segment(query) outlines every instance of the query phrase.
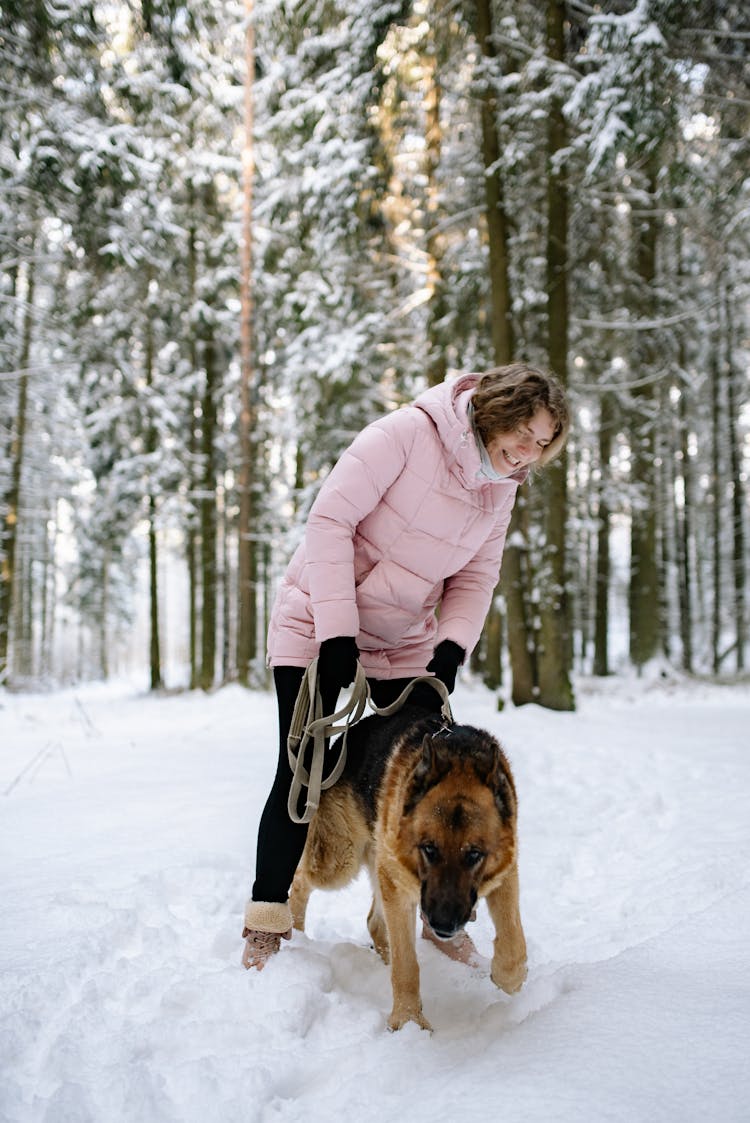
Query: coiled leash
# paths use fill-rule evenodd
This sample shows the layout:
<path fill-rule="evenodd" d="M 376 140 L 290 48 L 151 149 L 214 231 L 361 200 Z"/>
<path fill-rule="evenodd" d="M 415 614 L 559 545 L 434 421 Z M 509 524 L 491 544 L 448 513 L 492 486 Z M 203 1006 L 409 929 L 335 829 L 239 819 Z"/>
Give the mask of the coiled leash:
<path fill-rule="evenodd" d="M 358 661 L 351 696 L 343 707 L 330 716 L 323 715 L 322 704 L 318 683 L 318 661 L 316 657 L 307 667 L 296 700 L 287 745 L 289 762 L 293 775 L 288 800 L 288 813 L 294 823 L 309 823 L 319 804 L 321 792 L 330 787 L 339 779 L 346 761 L 346 739 L 350 724 L 359 720 L 365 710 L 367 699 L 367 686 L 364 669 Z M 338 758 L 328 777 L 322 777 L 327 737 L 343 731 L 342 743 Z M 305 752 L 311 739 L 313 743 L 311 766 L 308 773 L 304 763 Z M 307 789 L 304 809 L 300 815 L 297 810 L 299 796 L 303 788 Z M 335 724 L 343 719 L 343 725 Z"/>
<path fill-rule="evenodd" d="M 321 698 L 318 686 L 318 661 L 316 657 L 307 667 L 296 700 L 287 745 L 289 763 L 293 774 L 288 799 L 288 813 L 294 823 L 303 824 L 310 822 L 319 805 L 321 792 L 333 786 L 341 776 L 346 762 L 348 729 L 361 718 L 368 704 L 379 716 L 389 716 L 402 708 L 417 683 L 428 682 L 438 693 L 442 699 L 441 714 L 446 725 L 453 721 L 447 686 L 435 676 L 419 676 L 412 680 L 393 703 L 383 708 L 376 707 L 372 700 L 364 669 L 358 660 L 351 695 L 342 708 L 331 715 L 323 715 Z M 327 777 L 322 776 L 327 739 L 338 733 L 343 733 L 338 759 Z M 312 739 L 313 744 L 311 765 L 308 773 L 304 760 L 307 747 Z M 306 789 L 305 806 L 301 814 L 296 810 L 302 789 Z"/>

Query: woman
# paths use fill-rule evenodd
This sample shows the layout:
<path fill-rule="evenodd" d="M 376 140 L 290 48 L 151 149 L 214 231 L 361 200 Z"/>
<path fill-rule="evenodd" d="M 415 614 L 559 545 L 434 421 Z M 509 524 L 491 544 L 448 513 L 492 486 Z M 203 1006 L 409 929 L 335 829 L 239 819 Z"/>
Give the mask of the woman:
<path fill-rule="evenodd" d="M 563 446 L 569 426 L 567 406 L 562 388 L 549 376 L 518 362 L 480 375 L 470 374 L 429 389 L 408 406 L 393 412 L 364 429 L 332 469 L 311 509 L 302 543 L 292 558 L 274 603 L 267 644 L 278 700 L 280 738 L 278 770 L 259 827 L 256 880 L 245 913 L 245 966 L 261 968 L 292 930 L 287 894 L 306 839 L 306 826 L 293 823 L 286 812 L 291 777 L 286 744 L 296 697 L 307 665 L 317 655 L 324 713 L 333 713 L 339 691 L 352 682 L 358 658 L 366 671 L 375 705 L 384 706 L 395 699 L 410 679 L 431 671 L 453 691 L 458 667 L 478 641 L 498 577 L 507 528 L 516 494 L 532 464 L 546 464 Z M 465 933 L 463 947 L 444 950 L 463 959 L 474 949 Z"/>

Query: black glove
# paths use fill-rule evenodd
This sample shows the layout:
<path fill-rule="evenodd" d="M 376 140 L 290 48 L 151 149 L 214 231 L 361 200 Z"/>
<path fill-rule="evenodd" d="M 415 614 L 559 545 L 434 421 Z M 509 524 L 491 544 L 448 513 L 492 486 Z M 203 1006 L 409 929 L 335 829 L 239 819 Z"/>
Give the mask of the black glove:
<path fill-rule="evenodd" d="M 318 658 L 318 681 L 321 697 L 337 696 L 341 689 L 351 684 L 354 680 L 359 653 L 354 637 L 346 636 L 338 636 L 324 640 L 320 646 Z"/>
<path fill-rule="evenodd" d="M 465 650 L 456 643 L 450 640 L 442 640 L 435 649 L 432 658 L 425 669 L 432 673 L 445 684 L 450 694 L 454 691 L 458 667 L 462 664 L 465 657 Z"/>
<path fill-rule="evenodd" d="M 434 674 L 436 678 L 443 682 L 450 694 L 454 690 L 458 667 L 464 659 L 465 650 L 451 640 L 443 640 L 436 648 L 430 661 L 425 670 Z M 435 712 L 440 712 L 442 705 L 441 695 L 428 683 L 418 683 L 414 688 L 409 696 L 407 703 Z"/>

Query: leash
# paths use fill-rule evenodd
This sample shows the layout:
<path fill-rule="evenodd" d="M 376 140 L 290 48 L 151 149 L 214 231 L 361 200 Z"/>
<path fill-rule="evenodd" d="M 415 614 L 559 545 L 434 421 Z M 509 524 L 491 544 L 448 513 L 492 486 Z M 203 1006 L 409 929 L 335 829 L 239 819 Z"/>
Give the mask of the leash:
<path fill-rule="evenodd" d="M 323 715 L 321 698 L 318 686 L 318 661 L 316 657 L 307 667 L 297 696 L 287 743 L 289 763 L 293 773 L 288 800 L 288 814 L 296 824 L 309 823 L 318 806 L 321 792 L 330 787 L 339 779 L 346 761 L 346 742 L 349 726 L 359 720 L 366 707 L 368 692 L 364 669 L 358 661 L 351 697 L 343 707 L 331 715 Z M 324 778 L 323 773 L 326 739 L 339 732 L 344 732 L 339 756 L 329 776 Z M 312 758 L 309 773 L 304 764 L 305 751 L 311 739 L 313 743 Z M 298 800 L 303 787 L 307 788 L 305 807 L 300 816 L 297 811 Z M 343 719 L 343 725 L 335 724 Z"/>
<path fill-rule="evenodd" d="M 361 718 L 368 704 L 378 716 L 389 716 L 401 709 L 418 683 L 427 682 L 439 693 L 442 702 L 441 713 L 444 723 L 451 724 L 453 720 L 448 691 L 444 683 L 434 676 L 418 676 L 409 683 L 395 701 L 382 709 L 373 704 L 364 669 L 358 660 L 351 695 L 342 708 L 331 715 L 323 715 L 321 698 L 318 686 L 318 661 L 316 657 L 307 667 L 297 696 L 287 743 L 288 757 L 292 775 L 287 807 L 289 816 L 294 823 L 305 824 L 310 822 L 319 805 L 321 792 L 333 786 L 341 776 L 346 762 L 348 729 Z M 327 739 L 338 733 L 343 733 L 339 755 L 329 775 L 324 778 L 323 770 Z M 305 755 L 309 742 L 313 741 L 312 756 L 309 772 L 305 766 Z M 297 810 L 298 801 L 303 788 L 307 789 L 304 809 L 300 815 Z"/>
<path fill-rule="evenodd" d="M 441 715 L 446 723 L 453 724 L 453 717 L 450 702 L 450 697 L 446 686 L 441 680 L 431 674 L 417 677 L 410 681 L 395 701 L 387 706 L 380 708 L 373 703 L 370 694 L 369 687 L 366 683 L 367 699 L 374 712 L 380 716 L 389 716 L 401 709 L 416 686 L 421 683 L 429 683 L 439 694 L 442 700 Z"/>

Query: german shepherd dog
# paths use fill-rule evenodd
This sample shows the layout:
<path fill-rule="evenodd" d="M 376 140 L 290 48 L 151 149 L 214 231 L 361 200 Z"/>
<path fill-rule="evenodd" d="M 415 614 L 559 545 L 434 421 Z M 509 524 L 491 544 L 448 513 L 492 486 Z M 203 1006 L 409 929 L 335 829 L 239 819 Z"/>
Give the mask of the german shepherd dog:
<path fill-rule="evenodd" d="M 490 978 L 508 994 L 519 990 L 526 976 L 526 944 L 519 913 L 516 849 L 516 791 L 508 762 L 498 742 L 489 733 L 469 726 L 452 724 L 409 703 L 391 717 L 369 716 L 350 729 L 346 767 L 337 784 L 322 794 L 292 886 L 290 902 L 295 927 L 303 931 L 308 899 L 313 888 L 339 889 L 351 881 L 364 864 L 368 867 L 374 893 L 367 925 L 377 951 L 391 967 L 393 1005 L 387 1026 L 395 1031 L 410 1021 L 430 1030 L 422 1009 L 415 941 L 417 903 L 433 933 L 440 939 L 451 939 L 470 918 L 478 898 L 485 896 L 496 931 Z"/>

